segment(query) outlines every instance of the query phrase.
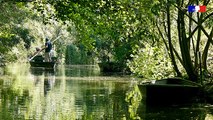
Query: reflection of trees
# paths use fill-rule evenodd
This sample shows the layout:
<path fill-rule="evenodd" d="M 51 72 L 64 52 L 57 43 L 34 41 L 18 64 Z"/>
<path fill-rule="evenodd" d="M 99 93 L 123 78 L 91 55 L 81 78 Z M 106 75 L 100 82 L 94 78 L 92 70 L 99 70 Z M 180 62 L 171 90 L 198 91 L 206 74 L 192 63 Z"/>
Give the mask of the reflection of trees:
<path fill-rule="evenodd" d="M 128 86 L 121 84 L 117 83 L 119 84 L 115 84 L 115 90 L 113 94 L 111 94 L 112 101 L 113 103 L 112 102 L 113 114 L 112 119 L 119 119 L 124 118 L 129 120 L 128 105 L 126 101 L 125 100 L 126 95 L 125 94 L 127 89 L 123 89 Z"/>
<path fill-rule="evenodd" d="M 24 89 L 22 93 L 19 91 L 14 90 L 13 87 L 12 82 L 9 80 L 0 80 L 0 97 L 1 95 L 0 101 L 1 99 L 0 106 L 0 119 L 3 120 L 11 120 L 16 118 L 20 119 L 24 119 L 24 112 L 26 112 L 26 111 L 25 107 L 27 106 L 30 99 L 29 92 L 29 90 Z M 10 82 L 12 83 L 7 83 Z"/>
<path fill-rule="evenodd" d="M 55 77 L 54 73 L 49 72 L 45 72 L 44 83 L 44 94 L 46 95 L 48 91 L 52 89 L 54 87 L 55 81 Z"/>
<path fill-rule="evenodd" d="M 127 92 L 125 100 L 128 102 L 128 108 L 130 119 L 140 119 L 140 118 L 137 113 L 138 108 L 141 102 L 142 97 L 140 93 L 139 89 L 135 83 L 135 86 L 131 87 L 133 88 Z"/>
<path fill-rule="evenodd" d="M 88 66 L 84 65 L 71 65 L 66 67 L 65 75 L 68 77 L 75 77 L 90 76 L 96 76 L 100 74 L 98 70 L 97 71 L 98 67 L 97 66 L 89 65 Z"/>
<path fill-rule="evenodd" d="M 25 109 L 21 113 L 25 119 L 71 119 L 118 119 L 121 117 L 126 117 L 128 112 L 127 107 L 125 100 L 125 84 L 117 83 L 112 82 L 103 80 L 74 80 L 68 79 L 65 75 L 65 70 L 59 71 L 60 77 L 54 78 L 54 74 L 45 72 L 40 74 L 30 74 L 29 71 L 23 69 L 22 71 L 13 69 L 12 75 L 14 75 L 15 79 L 12 83 L 11 88 L 14 88 L 12 93 L 16 93 L 14 91 L 18 91 L 29 96 L 28 100 L 24 98 L 22 99 L 27 100 L 22 102 Z M 47 86 L 49 86 L 49 90 L 45 90 Z M 11 113 L 16 110 L 12 110 L 12 112 L 8 112 L 8 114 L 12 114 Z M 15 106 L 20 110 L 20 106 Z M 24 91 L 27 89 L 28 93 Z M 53 84 L 50 83 L 53 82 Z"/>
<path fill-rule="evenodd" d="M 134 89 L 131 90 L 127 92 L 126 97 L 126 101 L 128 101 L 128 110 L 130 115 L 130 119 L 135 119 L 150 120 L 154 119 L 163 120 L 169 119 L 168 120 L 178 119 L 183 120 L 187 120 L 191 119 L 195 120 L 205 120 L 210 118 L 211 120 L 213 117 L 212 112 L 208 111 L 210 110 L 202 107 L 204 106 L 202 104 L 198 105 L 197 104 L 190 106 L 167 106 L 169 107 L 164 106 L 158 107 L 154 107 L 146 106 L 145 103 L 141 102 L 143 98 L 143 94 L 142 96 L 136 84 L 134 88 Z"/>
<path fill-rule="evenodd" d="M 140 109 L 138 112 L 139 117 L 145 120 L 150 120 L 158 118 L 158 120 L 190 120 L 206 120 L 206 114 L 210 111 L 205 111 L 204 108 L 199 108 L 198 106 L 193 108 L 193 107 L 175 107 L 144 107 L 142 106 L 138 108 L 141 109 L 145 109 L 142 113 Z"/>
<path fill-rule="evenodd" d="M 45 72 L 41 74 L 37 75 L 32 75 L 23 67 L 21 71 L 20 68 L 13 68 L 9 78 L 0 79 L 0 119 L 40 119 L 47 120 L 60 119 L 64 120 L 68 119 L 70 120 L 81 119 L 85 120 L 108 119 L 112 120 L 121 119 L 157 119 L 155 118 L 164 119 L 173 119 L 173 117 L 180 119 L 184 118 L 185 119 L 198 119 L 202 120 L 212 118 L 211 107 L 209 108 L 198 107 L 192 108 L 188 107 L 184 108 L 150 108 L 140 103 L 141 98 L 142 96 L 138 90 L 137 85 L 129 86 L 129 83 L 124 83 L 115 81 L 107 80 L 101 79 L 97 79 L 94 77 L 90 77 L 89 80 L 85 80 L 86 76 L 82 79 L 82 77 L 77 77 L 80 79 L 72 79 L 72 77 L 65 77 L 65 70 L 61 69 L 59 72 L 60 76 L 55 76 L 54 74 Z M 44 84 L 48 84 L 49 88 L 45 94 L 46 85 Z M 113 79 L 117 79 L 116 77 Z"/>
<path fill-rule="evenodd" d="M 84 113 L 79 113 L 83 116 L 82 117 L 80 116 L 81 119 L 106 119 L 110 119 L 114 120 L 124 118 L 128 119 L 128 108 L 127 103 L 125 100 L 125 95 L 127 88 L 127 84 L 117 83 L 107 81 L 103 81 L 99 80 L 101 81 L 90 81 L 92 82 L 84 81 L 66 81 L 70 83 L 66 83 L 72 85 L 70 84 L 78 85 L 75 92 L 79 91 L 78 92 L 75 97 L 76 98 L 75 103 L 75 105 Z M 78 83 L 73 83 L 73 82 L 77 82 Z"/>
<path fill-rule="evenodd" d="M 101 82 L 97 82 L 93 83 L 83 85 L 87 88 L 82 91 L 83 96 L 83 100 L 85 100 L 83 104 L 84 104 L 86 108 L 84 108 L 84 116 L 86 120 L 86 118 L 97 119 L 105 119 L 106 113 L 104 112 L 110 109 L 108 107 L 109 103 L 109 91 L 106 84 L 105 82 L 105 84 Z M 110 87 L 109 89 L 111 89 L 112 86 L 108 86 Z"/>

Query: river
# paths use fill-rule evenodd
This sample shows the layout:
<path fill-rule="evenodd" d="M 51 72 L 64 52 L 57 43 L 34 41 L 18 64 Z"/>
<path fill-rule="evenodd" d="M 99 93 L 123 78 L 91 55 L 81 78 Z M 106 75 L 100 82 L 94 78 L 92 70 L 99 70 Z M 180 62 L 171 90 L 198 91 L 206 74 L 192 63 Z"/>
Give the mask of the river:
<path fill-rule="evenodd" d="M 163 107 L 149 108 L 142 104 L 141 101 L 142 96 L 137 87 L 137 79 L 133 77 L 124 75 L 105 75 L 99 72 L 98 66 L 82 65 L 62 66 L 58 66 L 55 71 L 48 71 L 41 69 L 33 69 L 27 64 L 14 64 L 7 67 L 8 68 L 1 69 L 0 86 L 0 120 L 130 120 L 134 119 L 143 120 L 166 120 L 164 119 L 173 120 L 213 120 L 213 105 L 203 104 L 180 107 Z"/>

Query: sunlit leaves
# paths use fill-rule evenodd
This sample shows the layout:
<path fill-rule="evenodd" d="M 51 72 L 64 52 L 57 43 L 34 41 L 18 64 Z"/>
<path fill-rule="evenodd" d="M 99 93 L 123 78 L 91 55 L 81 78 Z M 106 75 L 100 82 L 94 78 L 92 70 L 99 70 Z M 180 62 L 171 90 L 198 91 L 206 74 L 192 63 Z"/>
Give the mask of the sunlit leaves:
<path fill-rule="evenodd" d="M 56 13 L 57 17 L 63 20 L 71 20 L 74 22 L 78 32 L 78 37 L 80 42 L 83 43 L 86 48 L 91 50 L 98 46 L 96 44 L 97 38 L 103 43 L 112 44 L 108 46 L 115 48 L 113 49 L 108 48 L 109 52 L 116 58 L 120 61 L 125 61 L 129 56 L 131 52 L 133 46 L 139 42 L 137 41 L 145 38 L 146 41 L 153 39 L 154 33 L 148 29 L 152 27 L 152 23 L 153 18 L 150 18 L 151 14 L 151 7 L 156 1 L 151 4 L 150 5 L 150 1 L 145 1 L 147 0 L 142 1 L 138 0 L 131 1 L 127 0 L 115 0 L 117 1 L 102 0 L 90 1 L 92 0 L 74 1 L 61 0 L 55 1 L 51 0 L 46 2 L 54 6 Z M 126 52 L 122 53 L 126 48 Z M 128 47 L 125 46 L 128 45 Z"/>
<path fill-rule="evenodd" d="M 130 55 L 133 57 L 133 61 L 129 62 L 128 65 L 129 65 L 132 72 L 137 75 L 149 79 L 160 79 L 166 76 L 172 76 L 172 67 L 171 63 L 168 58 L 169 56 L 164 51 L 165 48 L 160 47 L 160 48 L 157 46 L 153 46 L 147 43 L 145 43 L 145 46 L 141 48 L 139 46 L 138 48 L 134 53 L 134 55 Z"/>
<path fill-rule="evenodd" d="M 2 10 L 0 14 L 0 20 L 1 18 L 0 25 L 0 54 L 7 54 L 9 50 L 11 50 L 13 46 L 18 45 L 16 44 L 21 43 L 19 42 L 27 36 L 23 37 L 21 32 L 19 35 L 20 29 L 18 30 L 16 29 L 18 25 L 19 27 L 20 25 L 26 17 L 28 17 L 27 11 L 24 10 L 26 9 L 19 9 L 18 6 L 22 6 L 22 4 L 13 4 L 5 2 L 4 2 L 0 4 L 1 10 Z M 25 39 L 26 41 L 25 40 L 26 44 L 28 41 L 29 40 Z"/>

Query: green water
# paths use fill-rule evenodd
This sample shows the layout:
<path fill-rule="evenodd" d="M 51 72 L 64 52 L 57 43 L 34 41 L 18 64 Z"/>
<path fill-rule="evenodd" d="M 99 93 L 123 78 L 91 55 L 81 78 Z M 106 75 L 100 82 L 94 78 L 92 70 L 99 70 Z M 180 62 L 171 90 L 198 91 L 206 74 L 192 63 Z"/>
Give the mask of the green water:
<path fill-rule="evenodd" d="M 60 66 L 54 71 L 47 71 L 40 69 L 30 69 L 29 64 L 16 64 L 2 70 L 0 80 L 0 120 L 73 120 L 130 120 L 134 119 L 149 120 L 163 120 L 167 119 L 182 120 L 209 120 L 213 119 L 213 107 L 210 105 L 199 105 L 188 107 L 172 107 L 148 108 L 140 102 L 142 97 L 137 87 L 137 81 L 132 77 L 120 75 L 104 75 L 100 73 L 97 66 Z"/>

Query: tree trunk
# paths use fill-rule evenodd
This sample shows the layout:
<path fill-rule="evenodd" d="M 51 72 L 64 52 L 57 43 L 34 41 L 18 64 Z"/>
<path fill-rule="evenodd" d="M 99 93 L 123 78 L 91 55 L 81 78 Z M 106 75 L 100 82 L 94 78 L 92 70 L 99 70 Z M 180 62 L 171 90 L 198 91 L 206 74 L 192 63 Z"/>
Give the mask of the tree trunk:
<path fill-rule="evenodd" d="M 170 15 L 170 5 L 171 4 L 167 3 L 167 7 L 166 11 L 167 15 L 167 23 L 168 31 L 166 32 L 168 32 L 167 36 L 168 38 L 169 48 L 171 59 L 173 65 L 173 69 L 174 69 L 178 77 L 179 75 L 179 77 L 182 76 L 181 73 L 178 68 L 175 60 L 175 56 L 174 56 L 172 43 L 171 36 L 171 30 Z"/>
<path fill-rule="evenodd" d="M 210 37 L 209 37 L 204 49 L 202 56 L 202 59 L 203 69 L 207 70 L 207 60 L 208 52 L 210 45 L 211 42 L 209 42 L 213 39 L 209 39 L 213 37 L 213 27 L 210 34 Z"/>
<path fill-rule="evenodd" d="M 198 75 L 193 66 L 190 53 L 189 45 L 190 43 L 189 38 L 187 39 L 186 35 L 185 24 L 184 17 L 184 13 L 180 10 L 178 10 L 178 18 L 177 22 L 178 30 L 179 43 L 181 51 L 182 58 L 183 62 L 183 66 L 186 71 L 187 75 L 188 75 L 190 80 L 196 82 L 198 81 Z M 178 0 L 177 3 L 178 6 L 180 6 L 180 1 Z"/>

